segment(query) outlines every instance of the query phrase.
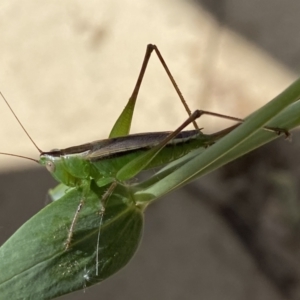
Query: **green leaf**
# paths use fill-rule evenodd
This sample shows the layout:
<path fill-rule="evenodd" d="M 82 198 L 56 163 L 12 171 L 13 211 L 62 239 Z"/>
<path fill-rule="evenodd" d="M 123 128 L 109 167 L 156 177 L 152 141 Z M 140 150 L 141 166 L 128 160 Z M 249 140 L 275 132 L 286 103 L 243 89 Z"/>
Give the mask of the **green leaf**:
<path fill-rule="evenodd" d="M 122 186 L 118 186 L 108 200 L 100 232 L 99 253 L 97 253 L 97 239 L 99 231 L 100 220 L 99 211 L 101 206 L 99 200 L 105 191 L 93 185 L 93 189 L 89 194 L 81 211 L 76 224 L 70 250 L 65 250 L 65 244 L 74 214 L 81 199 L 80 193 L 74 189 L 67 192 L 65 196 L 47 206 L 20 228 L 0 249 L 0 291 L 1 299 L 49 299 L 87 287 L 101 281 L 115 273 L 128 263 L 137 249 L 141 238 L 143 225 L 143 216 L 142 209 L 134 204 L 128 190 Z M 98 270 L 98 277 L 96 264 L 97 256 L 99 261 Z"/>
<path fill-rule="evenodd" d="M 300 125 L 300 101 L 296 102 L 300 97 L 300 79 L 299 79 L 278 96 L 254 113 L 242 124 L 219 141 L 204 151 L 200 149 L 191 154 L 192 158 L 188 159 L 183 165 L 181 159 L 177 165 L 172 163 L 172 173 L 165 169 L 163 174 L 155 175 L 147 181 L 140 184 L 136 185 L 136 194 L 135 192 L 136 201 L 141 203 L 145 202 L 148 203 L 157 199 L 167 193 L 186 184 L 191 181 L 202 176 L 258 147 L 263 144 L 277 137 L 274 133 L 266 131 L 260 128 L 265 125 L 284 128 L 289 130 Z M 154 179 L 159 177 L 159 181 Z"/>

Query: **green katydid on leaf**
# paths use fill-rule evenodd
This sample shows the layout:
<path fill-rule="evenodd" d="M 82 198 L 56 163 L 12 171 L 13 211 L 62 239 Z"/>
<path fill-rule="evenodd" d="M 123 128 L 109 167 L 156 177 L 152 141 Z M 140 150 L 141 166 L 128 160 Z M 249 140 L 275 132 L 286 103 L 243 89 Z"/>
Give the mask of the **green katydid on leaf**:
<path fill-rule="evenodd" d="M 19 299 L 50 299 L 98 283 L 112 275 L 127 264 L 137 249 L 142 235 L 143 227 L 143 212 L 150 203 L 172 190 L 227 163 L 282 133 L 288 137 L 290 129 L 300 125 L 300 105 L 297 101 L 300 96 L 300 79 L 291 85 L 288 89 L 258 111 L 245 120 L 205 111 L 197 111 L 191 113 L 158 49 L 155 45 L 148 45 L 140 74 L 133 92 L 126 106 L 114 126 L 108 139 L 59 150 L 46 152 L 40 150 L 40 160 L 36 162 L 44 166 L 60 184 L 50 192 L 53 201 L 19 229 L 0 249 L 0 269 L 7 271 L 0 273 L 0 295 L 13 299 L 12 295 L 20 295 Z M 157 54 L 181 100 L 189 116 L 187 120 L 173 132 L 158 132 L 129 135 L 131 122 L 138 93 L 150 57 L 153 50 Z M 203 134 L 194 121 L 203 114 L 227 118 L 239 123 L 211 135 Z M 130 183 L 141 171 L 169 164 L 149 178 L 141 182 Z M 183 131 L 186 126 L 194 122 L 195 130 Z"/>

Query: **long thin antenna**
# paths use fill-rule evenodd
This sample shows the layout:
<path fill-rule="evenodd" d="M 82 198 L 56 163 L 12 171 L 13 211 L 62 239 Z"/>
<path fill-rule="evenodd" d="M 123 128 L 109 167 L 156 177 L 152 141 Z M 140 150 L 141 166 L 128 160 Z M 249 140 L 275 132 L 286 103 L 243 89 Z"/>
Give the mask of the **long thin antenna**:
<path fill-rule="evenodd" d="M 27 131 L 18 118 L 10 105 L 0 90 L 0 93 L 2 97 L 6 103 L 12 113 L 16 119 L 19 124 L 22 128 L 27 136 L 35 147 L 41 154 L 42 152 L 42 151 L 33 140 Z M 14 156 L 21 157 L 23 156 L 13 155 L 11 155 Z M 25 157 L 23 157 L 23 158 L 27 158 Z M 0 153 L 3 154 L 5 153 Z"/>
<path fill-rule="evenodd" d="M 20 155 L 8 153 L 2 152 L 0 152 L 0 155 L 4 155 L 16 157 L 25 159 L 33 161 L 37 163 L 39 163 L 39 161 L 32 158 Z"/>

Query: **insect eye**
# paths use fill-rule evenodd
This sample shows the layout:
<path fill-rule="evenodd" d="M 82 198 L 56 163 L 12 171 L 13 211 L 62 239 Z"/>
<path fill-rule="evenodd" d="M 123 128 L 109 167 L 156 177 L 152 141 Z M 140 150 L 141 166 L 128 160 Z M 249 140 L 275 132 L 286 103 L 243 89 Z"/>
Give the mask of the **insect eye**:
<path fill-rule="evenodd" d="M 51 161 L 47 161 L 45 167 L 46 165 L 46 169 L 51 173 L 55 172 L 55 164 Z"/>

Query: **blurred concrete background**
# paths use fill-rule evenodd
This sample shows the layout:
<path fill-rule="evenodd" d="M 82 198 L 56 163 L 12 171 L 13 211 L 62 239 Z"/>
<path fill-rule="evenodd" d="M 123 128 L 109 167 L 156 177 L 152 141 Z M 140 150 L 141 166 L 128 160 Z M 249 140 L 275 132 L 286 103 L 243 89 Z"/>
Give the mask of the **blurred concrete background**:
<path fill-rule="evenodd" d="M 0 5 L 1 50 L 0 61 L 0 88 L 35 141 L 44 150 L 66 147 L 106 137 L 133 89 L 147 44 L 154 43 L 158 45 L 178 84 L 192 109 L 201 108 L 236 116 L 244 117 L 279 93 L 296 78 L 300 67 L 298 56 L 300 45 L 298 37 L 300 3 L 295 0 L 225 0 L 221 1 L 135 0 L 39 2 L 28 0 L 22 2 L 3 0 Z M 144 238 L 138 253 L 126 268 L 110 279 L 90 289 L 66 296 L 61 299 L 258 299 L 299 299 L 299 202 L 299 192 L 297 188 L 299 137 L 294 133 L 293 144 L 285 143 L 282 139 L 202 179 L 158 202 L 147 210 Z M 7 157 L 0 157 L 0 243 L 4 242 L 14 231 L 47 203 L 46 192 L 56 184 L 47 172 L 29 162 Z M 142 87 L 134 121 L 132 132 L 171 130 L 184 120 L 186 115 L 157 59 L 153 56 Z M 0 151 L 37 157 L 37 152 L 30 143 L 3 102 L 0 102 L 1 119 L 0 134 L 1 144 Z M 208 132 L 222 128 L 229 123 L 204 117 L 198 124 Z"/>

